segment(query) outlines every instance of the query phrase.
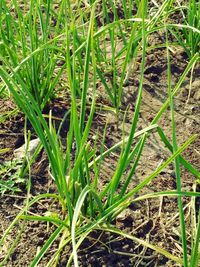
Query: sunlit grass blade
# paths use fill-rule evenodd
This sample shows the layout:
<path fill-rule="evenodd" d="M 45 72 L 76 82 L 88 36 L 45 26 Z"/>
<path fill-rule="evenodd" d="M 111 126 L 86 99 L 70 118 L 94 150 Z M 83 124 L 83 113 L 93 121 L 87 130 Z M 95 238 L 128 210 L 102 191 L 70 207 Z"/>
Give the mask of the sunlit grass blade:
<path fill-rule="evenodd" d="M 194 63 L 195 61 L 196 63 L 199 59 L 200 58 L 198 54 L 195 54 L 191 59 L 188 64 L 183 73 L 176 84 L 172 92 L 172 96 L 174 97 L 177 93 L 181 86 L 187 74 L 188 74 Z M 169 105 L 170 101 L 169 96 L 168 98 L 162 106 L 158 113 L 157 114 L 152 121 L 153 124 L 157 123 L 158 121 Z"/>
<path fill-rule="evenodd" d="M 38 265 L 39 262 L 48 249 L 50 248 L 52 244 L 57 238 L 61 232 L 63 228 L 62 224 L 61 226 L 58 227 L 50 237 L 45 243 L 45 245 L 43 247 L 31 263 L 30 266 L 30 267 L 34 267 Z"/>
<path fill-rule="evenodd" d="M 73 219 L 72 221 L 71 234 L 73 249 L 74 264 L 76 267 L 80 266 L 78 264 L 78 259 L 76 247 L 76 226 L 81 210 L 82 207 L 88 193 L 89 195 L 90 191 L 93 195 L 95 200 L 98 205 L 99 210 L 102 214 L 103 210 L 103 205 L 102 205 L 100 200 L 97 194 L 92 192 L 91 188 L 88 186 L 86 186 L 82 191 L 76 203 L 76 205 L 74 211 Z"/>
<path fill-rule="evenodd" d="M 200 180 L 200 172 L 196 169 L 187 161 L 181 156 L 180 157 L 180 162 L 188 171 Z M 163 131 L 159 126 L 157 129 L 157 131 L 162 141 L 171 152 L 173 152 L 173 147 L 170 143 Z"/>
<path fill-rule="evenodd" d="M 89 193 L 90 189 L 89 187 L 85 187 L 81 193 L 77 202 L 76 205 L 74 212 L 72 223 L 71 234 L 73 249 L 73 253 L 74 263 L 75 267 L 77 267 L 79 266 L 78 262 L 78 258 L 76 248 L 76 225 L 82 206 L 87 194 Z"/>
<path fill-rule="evenodd" d="M 7 237 L 10 232 L 13 228 L 18 222 L 19 221 L 21 216 L 27 211 L 27 208 L 30 208 L 32 205 L 42 199 L 48 198 L 52 198 L 55 199 L 60 200 L 59 196 L 55 194 L 40 194 L 40 195 L 35 197 L 28 203 L 28 207 L 27 206 L 22 209 L 19 213 L 14 219 L 9 226 L 4 232 L 0 240 L 0 246 L 4 245 L 3 244 L 3 243 Z"/>
<path fill-rule="evenodd" d="M 190 267 L 198 267 L 200 262 L 200 254 L 199 250 L 200 244 L 200 207 L 198 211 L 197 209 L 198 216 L 197 227 L 197 231 L 194 243 L 192 248 L 192 252 L 190 262 Z"/>
<path fill-rule="evenodd" d="M 94 162 L 98 163 L 100 159 L 101 160 L 103 159 L 111 153 L 115 151 L 116 149 L 121 147 L 124 144 L 122 143 L 127 143 L 129 138 L 130 137 L 127 137 L 125 138 L 121 141 L 120 141 L 114 145 L 110 148 L 105 150 L 103 153 L 98 156 L 93 160 L 89 163 L 89 168 L 91 168 L 93 166 Z M 154 125 L 152 125 L 145 128 L 140 131 L 136 132 L 134 135 L 133 139 L 134 139 L 146 133 L 150 132 L 158 127 L 156 124 Z M 129 161 L 132 157 L 130 154 L 130 158 Z"/>
<path fill-rule="evenodd" d="M 146 7 L 146 1 L 141 1 L 141 12 L 143 13 L 142 18 L 142 34 L 143 32 L 142 38 L 142 42 L 143 50 L 141 68 L 141 77 L 139 86 L 138 90 L 138 94 L 135 107 L 135 111 L 128 140 L 123 153 L 122 158 L 119 162 L 115 173 L 111 181 L 110 186 L 110 191 L 108 201 L 109 205 L 111 205 L 112 201 L 120 180 L 126 164 L 126 160 L 128 156 L 131 149 L 131 145 L 133 140 L 133 137 L 135 133 L 136 127 L 138 121 L 140 108 L 142 97 L 143 84 L 144 74 L 145 61 L 146 49 L 146 38 L 145 25 Z M 133 38 L 134 34 L 132 37 Z"/>
<path fill-rule="evenodd" d="M 120 230 L 114 227 L 110 226 L 103 226 L 101 229 L 105 231 L 108 231 L 114 233 L 123 237 L 123 238 L 127 238 L 133 241 L 134 242 L 139 244 L 143 246 L 151 249 L 162 255 L 163 255 L 167 258 L 170 259 L 175 262 L 182 265 L 182 263 L 183 263 L 181 259 L 175 256 L 164 249 L 158 246 L 150 244 L 150 243 L 144 240 L 138 238 L 130 234 Z"/>
<path fill-rule="evenodd" d="M 172 191 L 164 191 L 156 192 L 148 194 L 143 195 L 135 198 L 135 199 L 129 201 L 130 205 L 133 202 L 135 202 L 148 199 L 151 198 L 156 198 L 161 196 L 163 197 L 167 196 L 165 197 L 175 197 L 179 196 L 184 197 L 199 197 L 200 195 L 200 193 L 198 192 L 187 191 L 183 191 L 179 192 L 175 190 L 170 190 Z"/>
<path fill-rule="evenodd" d="M 172 92 L 171 81 L 171 61 L 168 46 L 168 33 L 166 32 L 167 61 L 168 67 L 168 94 L 170 105 L 171 115 L 172 131 L 172 135 L 173 153 L 177 152 L 178 147 L 177 143 L 176 130 L 175 113 L 174 108 L 174 100 Z M 186 228 L 184 214 L 182 198 L 178 195 L 178 206 L 180 219 L 181 233 L 181 240 L 183 247 L 183 257 L 184 267 L 188 267 L 188 252 L 187 245 Z M 182 187 L 181 176 L 180 161 L 179 156 L 177 156 L 174 161 L 176 180 L 177 191 L 181 193 Z"/>
<path fill-rule="evenodd" d="M 91 48 L 91 44 L 93 36 L 94 19 L 95 13 L 96 4 L 93 4 L 93 5 L 90 18 L 90 22 L 88 31 L 87 44 L 86 51 L 85 62 L 83 78 L 83 85 L 81 101 L 81 107 L 80 124 L 80 128 L 83 133 L 84 128 L 85 118 L 86 101 L 86 97 L 88 88 L 89 72 L 90 56 Z"/>

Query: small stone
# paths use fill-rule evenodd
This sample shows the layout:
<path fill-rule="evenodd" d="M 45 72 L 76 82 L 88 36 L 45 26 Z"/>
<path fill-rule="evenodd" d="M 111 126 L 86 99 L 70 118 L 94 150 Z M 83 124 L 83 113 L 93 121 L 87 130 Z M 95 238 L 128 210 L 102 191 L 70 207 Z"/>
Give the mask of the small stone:
<path fill-rule="evenodd" d="M 40 142 L 40 140 L 38 137 L 37 139 L 31 140 L 29 143 L 28 151 L 27 152 L 29 157 L 31 158 L 33 155 L 36 149 Z M 23 145 L 17 149 L 14 150 L 14 158 L 16 159 L 20 159 L 24 158 L 26 150 L 26 144 Z"/>
<path fill-rule="evenodd" d="M 200 100 L 200 80 L 198 79 L 199 80 L 195 80 L 192 84 L 192 89 L 194 92 L 194 96 L 192 97 L 196 100 Z"/>
<path fill-rule="evenodd" d="M 117 118 L 116 114 L 110 112 L 110 113 L 107 114 L 107 123 L 110 124 L 114 124 L 118 122 L 118 118 Z"/>
<path fill-rule="evenodd" d="M 128 209 L 124 209 L 121 213 L 117 215 L 116 220 L 119 221 L 124 221 L 126 218 L 127 217 L 130 215 L 130 210 Z"/>
<path fill-rule="evenodd" d="M 197 89 L 194 95 L 194 99 L 198 101 L 200 100 L 200 89 Z"/>

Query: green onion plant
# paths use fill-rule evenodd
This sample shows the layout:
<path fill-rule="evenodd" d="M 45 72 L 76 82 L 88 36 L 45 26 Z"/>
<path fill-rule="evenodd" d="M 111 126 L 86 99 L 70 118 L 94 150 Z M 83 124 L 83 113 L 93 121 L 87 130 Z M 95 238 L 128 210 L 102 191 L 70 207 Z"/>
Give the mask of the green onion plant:
<path fill-rule="evenodd" d="M 99 1 L 92 1 L 84 4 L 89 18 L 88 22 L 80 9 L 82 1 L 77 1 L 74 7 L 69 1 L 62 0 L 57 17 L 59 21 L 55 31 L 57 35 L 50 41 L 45 33 L 40 39 L 35 28 L 39 21 L 47 33 L 48 23 L 43 24 L 44 20 L 48 21 L 48 17 L 42 18 L 40 2 L 31 1 L 29 14 L 27 18 L 22 16 L 21 11 L 18 12 L 22 24 L 29 18 L 30 48 L 26 48 L 23 42 L 23 34 L 26 29 L 26 25 L 22 26 L 19 36 L 22 47 L 25 51 L 19 62 L 15 52 L 11 52 L 8 58 L 9 44 L 2 44 L 5 49 L 4 62 L 0 69 L 0 75 L 5 86 L 12 96 L 18 106 L 30 121 L 44 148 L 48 157 L 50 168 L 49 175 L 54 181 L 58 192 L 54 194 L 47 193 L 32 197 L 4 233 L 0 241 L 0 246 L 3 246 L 14 226 L 21 220 L 48 222 L 55 225 L 55 230 L 28 265 L 32 267 L 38 266 L 41 260 L 56 239 L 60 240 L 57 250 L 53 253 L 46 266 L 57 266 L 59 258 L 66 245 L 72 244 L 72 252 L 68 259 L 67 266 L 71 265 L 73 259 L 75 267 L 79 266 L 78 259 L 78 249 L 86 237 L 96 229 L 118 234 L 130 239 L 167 257 L 180 265 L 187 266 L 198 266 L 199 219 L 198 218 L 196 236 L 193 240 L 191 257 L 188 253 L 183 214 L 182 197 L 187 196 L 195 198 L 200 195 L 196 192 L 186 192 L 181 190 L 181 180 L 180 167 L 181 165 L 200 180 L 200 172 L 181 156 L 182 152 L 195 140 L 196 135 L 192 136 L 179 147 L 176 141 L 176 131 L 174 117 L 173 99 L 193 65 L 199 58 L 198 54 L 193 55 L 186 68 L 173 89 L 169 81 L 169 92 L 166 102 L 162 104 L 159 111 L 149 126 L 137 132 L 137 129 L 142 100 L 146 52 L 148 48 L 148 35 L 158 29 L 157 19 L 166 7 L 162 5 L 157 14 L 151 20 L 147 20 L 148 12 L 148 0 L 138 1 L 138 10 L 136 18 L 119 20 L 115 14 L 116 21 L 109 22 L 97 30 L 96 9 Z M 133 202 L 159 196 L 178 197 L 181 228 L 182 232 L 183 258 L 177 257 L 162 248 L 119 230 L 113 225 L 113 221 L 120 212 L 125 209 Z M 135 59 L 139 50 L 141 55 L 140 72 L 140 78 L 134 114 L 128 136 L 122 136 L 122 140 L 108 149 L 104 149 L 104 143 L 106 131 L 105 127 L 99 156 L 96 152 L 98 149 L 96 141 L 93 146 L 89 138 L 97 103 L 97 82 L 101 81 L 105 86 L 114 106 L 119 110 L 123 82 L 133 46 L 135 47 Z M 42 108 L 46 102 L 42 97 L 39 104 L 34 91 L 28 86 L 30 81 L 36 84 L 41 83 L 37 71 L 40 60 L 47 59 L 57 50 L 65 60 L 64 67 L 57 74 L 59 78 L 62 73 L 67 79 L 67 89 L 70 96 L 69 113 L 70 120 L 69 129 L 64 146 L 53 124 L 51 110 L 49 114 L 49 122 L 46 121 L 42 113 Z M 135 176 L 142 153 L 149 136 L 153 133 L 157 132 L 162 142 L 169 150 L 170 156 L 148 176 L 133 188 L 129 189 L 130 182 Z M 177 187 L 175 191 L 162 192 L 136 197 L 140 190 L 148 184 L 165 168 L 174 161 L 177 180 Z M 117 72 L 115 29 L 121 32 L 124 23 L 131 25 L 131 32 L 128 38 L 124 32 L 122 37 L 126 39 L 124 46 L 120 53 L 125 56 L 122 65 L 122 74 L 119 88 L 117 84 Z M 53 214 L 49 211 L 43 215 L 30 215 L 26 212 L 32 205 L 42 199 L 51 199 L 59 202 L 62 208 L 62 213 Z M 103 187 L 99 188 L 100 179 L 99 174 L 104 160 L 117 150 L 121 151 L 114 173 Z M 105 66 L 107 61 L 101 43 L 106 31 L 111 41 L 111 62 L 114 84 L 113 91 L 108 87 L 101 64 Z M 172 117 L 172 145 L 159 125 L 160 119 L 169 106 Z M 91 103 L 87 102 L 87 96 L 91 87 L 93 96 Z M 50 13 L 51 7 L 51 1 L 45 1 L 45 7 Z M 107 16 L 106 4 L 103 0 L 103 14 Z M 168 82 L 170 79 L 170 60 L 168 60 Z M 23 74 L 25 70 L 30 70 L 27 80 Z M 50 75 L 47 83 L 48 85 L 54 72 L 51 67 Z M 12 66 L 10 57 L 14 58 L 16 64 Z M 64 25 L 63 32 L 59 33 L 60 25 Z M 29 15 L 35 15 L 32 22 Z M 50 66 L 55 66 L 50 59 Z M 114 12 L 113 1 L 110 1 Z M 4 16 L 3 22 L 8 22 Z M 128 17 L 129 10 L 125 10 Z M 16 1 L 12 2 L 17 7 Z M 1 7 L 6 5 L 4 1 Z M 63 44 L 58 48 L 59 43 Z M 10 25 L 15 25 L 13 21 Z"/>
<path fill-rule="evenodd" d="M 191 58 L 195 53 L 199 53 L 200 49 L 200 1 L 190 0 L 188 4 L 184 6 L 180 6 L 182 12 L 183 18 L 183 22 L 181 26 L 180 24 L 180 28 L 176 28 L 172 29 L 172 33 L 174 34 L 178 41 L 178 42 L 182 48 L 183 47 L 189 58 Z"/>
<path fill-rule="evenodd" d="M 1 20 L 0 31 L 0 37 L 1 41 L 0 43 L 1 51 L 0 58 L 4 67 L 11 73 L 20 63 L 22 61 L 44 44 L 54 36 L 53 28 L 52 21 L 53 16 L 51 11 L 52 9 L 52 0 L 45 1 L 41 4 L 39 0 L 30 2 L 28 6 L 25 2 L 22 9 L 18 1 L 13 0 L 9 2 L 2 0 L 0 7 Z M 64 69 L 64 66 L 60 67 L 58 66 L 59 58 L 62 58 L 60 52 L 63 43 L 53 42 L 52 44 L 47 46 L 36 53 L 18 70 L 18 74 L 14 77 L 18 80 L 19 85 L 23 81 L 26 86 L 26 90 L 30 92 L 42 110 L 53 95 L 57 83 L 58 83 Z M 59 25 L 61 21 L 57 20 L 57 25 Z"/>

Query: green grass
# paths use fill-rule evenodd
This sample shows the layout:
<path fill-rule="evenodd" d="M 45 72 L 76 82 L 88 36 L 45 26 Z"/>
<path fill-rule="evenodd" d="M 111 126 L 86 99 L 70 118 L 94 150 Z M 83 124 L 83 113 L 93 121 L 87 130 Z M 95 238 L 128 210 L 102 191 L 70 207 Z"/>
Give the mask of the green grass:
<path fill-rule="evenodd" d="M 93 230 L 100 229 L 121 235 L 141 245 L 152 249 L 179 264 L 186 266 L 198 266 L 198 251 L 200 226 L 200 219 L 195 217 L 193 221 L 196 228 L 193 236 L 191 253 L 189 253 L 182 199 L 185 195 L 195 199 L 200 193 L 182 191 L 180 166 L 184 167 L 199 180 L 200 172 L 181 156 L 182 152 L 195 140 L 196 135 L 192 136 L 181 145 L 177 145 L 177 138 L 174 108 L 174 99 L 182 84 L 194 65 L 199 59 L 198 51 L 191 50 L 190 58 L 186 67 L 173 88 L 171 84 L 170 53 L 169 49 L 171 45 L 168 40 L 160 46 L 167 48 L 168 69 L 168 98 L 161 106 L 159 111 L 148 126 L 140 131 L 137 130 L 143 94 L 144 75 L 146 60 L 146 53 L 156 48 L 149 46 L 149 36 L 158 30 L 171 31 L 172 26 L 177 28 L 181 25 L 173 25 L 167 21 L 168 15 L 174 12 L 174 1 L 164 1 L 161 6 L 155 5 L 151 14 L 147 0 L 135 1 L 137 9 L 135 17 L 130 11 L 134 1 L 121 1 L 124 14 L 124 19 L 119 19 L 114 1 L 102 1 L 102 11 L 97 15 L 98 1 L 91 1 L 87 4 L 78 0 L 74 8 L 69 1 L 62 0 L 56 12 L 51 1 L 30 1 L 30 5 L 24 5 L 23 11 L 16 0 L 7 5 L 5 0 L 1 2 L 1 55 L 2 65 L 0 71 L 0 75 L 2 79 L 2 90 L 8 90 L 18 107 L 25 115 L 32 125 L 48 157 L 50 168 L 50 177 L 54 180 L 57 190 L 57 194 L 43 194 L 27 199 L 26 206 L 13 221 L 1 238 L 0 245 L 2 246 L 15 225 L 22 220 L 47 222 L 55 225 L 56 229 L 29 265 L 32 267 L 37 265 L 56 239 L 59 239 L 59 247 L 46 266 L 55 266 L 59 261 L 59 257 L 66 244 L 72 244 L 73 252 L 69 258 L 67 266 L 74 260 L 74 265 L 78 267 L 78 249 L 83 241 Z M 164 249 L 116 229 L 112 223 L 118 214 L 134 201 L 161 196 L 178 197 L 183 258 L 176 257 Z M 139 56 L 141 58 L 140 69 L 140 79 L 130 131 L 127 137 L 122 134 L 120 141 L 108 149 L 104 148 L 106 125 L 104 131 L 100 150 L 97 143 L 92 144 L 90 137 L 97 105 L 98 90 L 97 83 L 103 84 L 110 101 L 110 108 L 114 108 L 117 115 L 121 113 L 121 103 L 124 81 L 129 78 L 129 63 L 135 64 Z M 142 157 L 143 150 L 150 135 L 157 132 L 161 141 L 168 149 L 171 155 L 164 162 L 142 181 L 133 188 L 129 189 L 130 183 L 137 171 L 137 167 Z M 66 139 L 66 147 L 63 147 L 60 137 L 54 126 L 50 110 L 48 123 L 44 117 L 42 111 L 45 106 L 55 95 L 64 74 L 67 80 L 61 90 L 71 96 L 67 114 L 70 118 L 69 129 Z M 171 163 L 174 163 L 177 187 L 176 191 L 161 192 L 136 198 L 137 194 Z M 54 199 L 62 205 L 62 215 L 49 212 L 41 216 L 28 214 L 27 210 L 41 199 Z M 105 159 L 117 150 L 121 152 L 114 172 L 103 188 L 99 188 L 100 180 L 100 170 Z M 159 120 L 168 108 L 171 116 L 172 145 L 167 138 L 163 130 L 159 125 Z M 23 176 L 28 171 L 30 179 L 32 159 L 23 172 Z M 91 87 L 93 96 L 91 103 L 86 100 Z M 105 21 L 102 26 L 98 26 L 98 16 L 102 17 Z M 64 60 L 63 66 L 59 67 L 57 63 L 58 59 Z M 51 27 L 51 18 L 56 21 L 55 26 Z M 106 78 L 107 74 L 111 74 L 111 83 Z M 106 51 L 108 43 L 110 48 L 110 56 Z M 108 16 L 113 11 L 113 22 Z M 120 41 L 122 45 L 118 52 L 117 45 Z M 10 7 L 14 7 L 16 19 Z M 98 149 L 101 155 L 96 155 Z M 16 42 L 9 42 L 12 38 Z"/>
<path fill-rule="evenodd" d="M 179 9 L 181 10 L 181 14 L 183 18 L 183 24 L 178 27 L 180 28 L 176 28 L 172 29 L 172 33 L 174 34 L 177 39 L 177 40 L 180 45 L 184 49 L 190 59 L 195 53 L 199 53 L 200 49 L 200 1 L 190 0 L 188 5 L 180 6 Z"/>
<path fill-rule="evenodd" d="M 12 73 L 24 59 L 43 45 L 51 38 L 49 34 L 52 34 L 52 28 L 50 18 L 52 17 L 51 8 L 51 1 L 48 1 L 41 6 L 40 1 L 30 1 L 30 5 L 24 4 L 24 11 L 19 5 L 18 1 L 12 1 L 8 4 L 3 0 L 0 7 L 1 21 L 0 35 L 1 43 L 0 42 L 1 50 L 1 59 L 8 72 Z M 50 46 L 48 46 L 34 54 L 32 56 L 17 72 L 15 78 L 20 85 L 23 82 L 38 104 L 43 109 L 51 97 L 56 86 L 64 69 L 64 67 L 58 70 L 57 63 L 59 59 L 60 55 L 59 51 L 62 50 L 62 46 L 55 42 Z M 10 11 L 13 6 L 14 12 Z M 45 12 L 41 11 L 44 7 Z M 60 23 L 58 19 L 57 23 Z"/>

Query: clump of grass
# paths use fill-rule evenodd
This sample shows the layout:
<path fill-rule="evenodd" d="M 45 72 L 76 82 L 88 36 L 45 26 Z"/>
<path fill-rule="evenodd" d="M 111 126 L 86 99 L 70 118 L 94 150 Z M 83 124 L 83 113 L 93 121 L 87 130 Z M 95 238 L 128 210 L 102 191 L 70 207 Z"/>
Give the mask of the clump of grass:
<path fill-rule="evenodd" d="M 44 47 L 45 44 L 52 38 L 56 31 L 52 33 L 53 26 L 51 21 L 52 17 L 52 5 L 51 1 L 45 1 L 41 6 L 40 1 L 30 1 L 30 6 L 25 3 L 22 8 L 18 2 L 19 1 L 12 1 L 8 4 L 5 0 L 3 0 L 0 7 L 1 21 L 0 33 L 1 39 L 1 61 L 5 68 L 11 73 L 15 72 L 15 78 L 20 85 L 23 82 L 26 86 L 26 90 L 30 92 L 42 110 L 53 95 L 53 92 L 57 84 L 64 69 L 64 67 L 58 68 L 58 61 L 60 56 L 59 52 L 62 46 L 55 41 L 50 45 Z M 25 63 L 19 68 L 20 63 L 24 61 Z M 57 24 L 59 25 L 60 21 L 58 19 Z"/>
<path fill-rule="evenodd" d="M 60 254 L 67 244 L 72 243 L 73 251 L 69 258 L 67 266 L 69 266 L 74 258 L 74 265 L 78 267 L 78 248 L 90 232 L 96 229 L 101 229 L 119 234 L 162 254 L 179 264 L 188 265 L 186 238 L 182 233 L 184 252 L 184 259 L 176 257 L 163 249 L 121 231 L 112 226 L 112 222 L 116 216 L 132 202 L 142 198 L 134 199 L 135 195 L 150 182 L 167 166 L 174 161 L 176 166 L 177 182 L 177 190 L 173 191 L 156 193 L 151 196 L 143 196 L 143 199 L 165 195 L 168 196 L 172 195 L 178 197 L 180 215 L 182 222 L 181 227 L 184 234 L 183 214 L 181 204 L 182 196 L 196 197 L 198 194 L 194 192 L 181 192 L 179 166 L 182 165 L 200 179 L 200 173 L 180 155 L 197 136 L 193 136 L 178 148 L 176 141 L 176 134 L 174 120 L 172 125 L 173 131 L 173 144 L 171 145 L 157 122 L 170 105 L 173 119 L 173 99 L 194 63 L 199 58 L 196 53 L 192 58 L 173 90 L 172 90 L 169 82 L 169 97 L 162 106 L 150 125 L 139 132 L 136 131 L 138 123 L 142 97 L 146 54 L 148 43 L 148 35 L 155 30 L 158 16 L 151 20 L 147 20 L 148 5 L 146 0 L 138 1 L 138 10 L 137 17 L 128 22 L 132 25 L 131 33 L 124 50 L 120 51 L 125 54 L 125 60 L 123 64 L 122 77 L 120 81 L 121 87 L 115 87 L 112 92 L 105 81 L 103 71 L 100 67 L 102 57 L 97 54 L 98 50 L 104 52 L 100 46 L 101 37 L 108 33 L 111 43 L 112 57 L 115 57 L 115 27 L 120 31 L 119 23 L 127 23 L 126 19 L 109 23 L 109 21 L 97 31 L 95 18 L 97 1 L 87 6 L 87 12 L 90 12 L 89 20 L 83 23 L 84 15 L 80 17 L 75 16 L 80 9 L 80 1 L 72 8 L 69 1 L 62 0 L 59 14 L 60 22 L 63 23 L 63 16 L 66 20 L 64 27 L 64 32 L 50 41 L 48 39 L 31 50 L 15 69 L 9 68 L 5 65 L 0 69 L 0 74 L 5 85 L 12 95 L 18 106 L 22 109 L 34 128 L 47 154 L 50 165 L 50 175 L 55 182 L 58 194 L 45 194 L 36 196 L 31 199 L 5 232 L 0 242 L 1 246 L 14 225 L 20 220 L 32 220 L 49 222 L 55 225 L 56 229 L 29 265 L 33 267 L 37 265 L 55 240 L 60 238 L 58 250 L 53 254 L 46 266 L 53 266 L 58 263 Z M 62 37 L 65 42 L 65 47 L 59 48 L 66 61 L 66 73 L 69 93 L 71 98 L 70 109 L 70 122 L 69 131 L 66 140 L 66 148 L 63 148 L 60 138 L 53 125 L 50 112 L 48 125 L 42 114 L 41 107 L 38 103 L 33 92 L 28 90 L 25 82 L 19 72 L 28 64 L 37 63 L 37 57 L 40 53 L 50 49 L 52 43 Z M 115 106 L 120 113 L 120 104 L 122 85 L 126 72 L 126 68 L 131 56 L 131 51 L 136 36 L 138 39 L 136 53 L 141 50 L 140 80 L 134 114 L 129 135 L 109 149 L 102 151 L 99 156 L 96 155 L 97 145 L 92 146 L 89 140 L 89 136 L 96 106 L 97 82 L 98 78 L 104 84 L 109 95 L 113 98 Z M 130 182 L 135 173 L 147 139 L 153 131 L 157 131 L 163 143 L 172 152 L 170 157 L 134 188 L 127 190 Z M 98 174 L 105 157 L 109 157 L 111 152 L 120 148 L 120 155 L 115 172 L 104 187 L 98 189 L 99 179 Z M 62 214 L 55 214 L 47 213 L 42 216 L 34 215 L 29 215 L 25 212 L 35 203 L 44 198 L 51 198 L 60 202 L 62 206 Z M 190 266 L 195 263 L 197 267 L 198 245 L 198 235 L 194 242 Z M 87 94 L 92 83 L 93 98 L 87 117 Z M 116 80 L 116 61 L 112 58 L 113 76 Z M 167 5 L 165 0 L 165 5 L 158 9 L 158 15 Z M 104 14 L 107 14 L 106 7 L 104 2 Z M 168 81 L 170 81 L 170 67 L 168 73 Z M 92 173 L 97 174 L 93 181 Z M 36 10 L 40 10 L 39 1 Z M 125 12 L 129 16 L 128 8 Z M 137 142 L 133 148 L 133 141 Z M 32 2 L 32 11 L 35 6 Z M 127 175 L 124 180 L 125 170 Z M 75 143 L 75 153 L 73 147 Z M 199 223 L 197 233 L 199 233 Z"/>
<path fill-rule="evenodd" d="M 188 4 L 183 6 L 179 6 L 179 8 L 183 17 L 183 23 L 178 26 L 180 27 L 172 29 L 171 30 L 173 34 L 174 34 L 180 45 L 184 49 L 188 56 L 190 58 L 200 51 L 200 1 L 190 0 Z"/>
<path fill-rule="evenodd" d="M 181 6 L 178 0 L 176 4 L 178 4 L 176 9 L 179 11 L 179 15 L 182 16 L 182 21 L 184 22 L 177 24 L 169 24 L 169 29 L 170 31 L 175 37 L 179 46 L 182 47 L 190 60 L 195 54 L 199 55 L 200 47 L 200 3 L 199 1 L 189 0 L 188 4 L 182 5 Z M 189 100 L 191 95 L 193 75 L 194 68 L 197 62 L 199 62 L 198 58 L 194 63 L 194 64 L 191 70 L 190 79 L 190 84 L 189 91 L 186 103 L 188 103 Z"/>

